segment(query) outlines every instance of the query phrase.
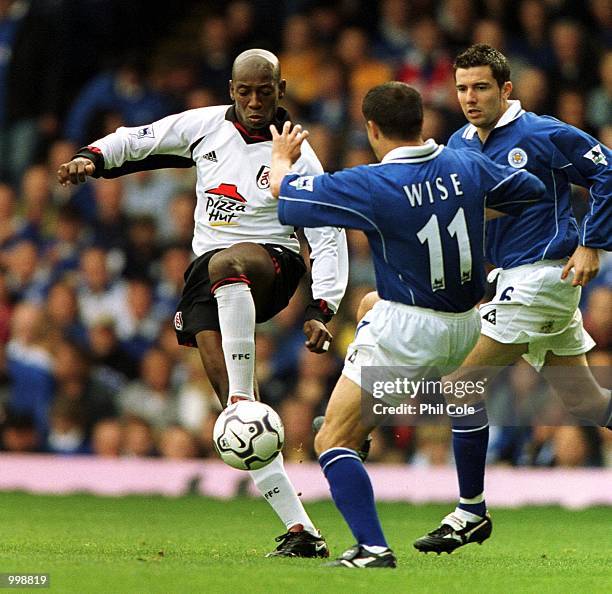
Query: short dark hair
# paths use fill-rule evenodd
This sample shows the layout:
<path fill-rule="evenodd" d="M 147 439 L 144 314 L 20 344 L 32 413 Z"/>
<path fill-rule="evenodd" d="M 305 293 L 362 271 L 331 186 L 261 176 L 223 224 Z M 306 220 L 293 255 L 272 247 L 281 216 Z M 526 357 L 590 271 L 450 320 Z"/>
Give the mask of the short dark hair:
<path fill-rule="evenodd" d="M 362 113 L 367 121 L 372 121 L 377 124 L 383 134 L 388 138 L 406 140 L 412 140 L 419 137 L 422 131 L 423 119 L 423 108 L 421 95 L 417 90 L 402 82 L 392 81 L 374 87 L 368 91 L 363 100 L 362 107 Z"/>
<path fill-rule="evenodd" d="M 453 67 L 455 73 L 458 68 L 464 69 L 481 66 L 490 66 L 492 74 L 501 89 L 505 82 L 510 81 L 510 66 L 505 56 L 498 50 L 487 44 L 480 43 L 471 46 L 456 57 Z"/>

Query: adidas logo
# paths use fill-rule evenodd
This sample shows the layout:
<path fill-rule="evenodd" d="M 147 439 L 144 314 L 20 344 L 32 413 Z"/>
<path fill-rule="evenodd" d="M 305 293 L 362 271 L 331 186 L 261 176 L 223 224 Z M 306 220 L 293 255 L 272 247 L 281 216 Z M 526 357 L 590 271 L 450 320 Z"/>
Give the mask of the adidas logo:
<path fill-rule="evenodd" d="M 203 156 L 203 158 L 215 163 L 218 162 L 217 156 L 215 151 L 211 151 Z"/>

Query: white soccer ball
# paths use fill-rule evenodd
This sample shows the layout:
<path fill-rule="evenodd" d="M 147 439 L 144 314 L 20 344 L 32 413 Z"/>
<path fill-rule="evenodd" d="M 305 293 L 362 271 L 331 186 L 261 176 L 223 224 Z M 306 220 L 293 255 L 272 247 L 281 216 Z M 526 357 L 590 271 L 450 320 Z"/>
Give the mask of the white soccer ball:
<path fill-rule="evenodd" d="M 257 401 L 240 400 L 224 409 L 216 421 L 213 432 L 213 444 L 217 452 L 224 462 L 230 466 L 243 470 L 255 470 L 263 467 L 270 463 L 281 451 L 284 441 L 284 427 L 278 414 L 269 406 Z"/>

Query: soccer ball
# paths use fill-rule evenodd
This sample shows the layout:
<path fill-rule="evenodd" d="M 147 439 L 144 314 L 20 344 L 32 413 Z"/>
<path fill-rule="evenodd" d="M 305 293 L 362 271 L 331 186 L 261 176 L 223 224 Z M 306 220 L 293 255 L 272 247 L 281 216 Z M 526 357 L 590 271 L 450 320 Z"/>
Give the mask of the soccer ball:
<path fill-rule="evenodd" d="M 278 414 L 269 406 L 257 401 L 241 400 L 229 406 L 220 414 L 215 424 L 213 432 L 213 444 L 217 452 L 224 462 L 230 466 L 243 470 L 255 470 L 263 467 L 270 463 L 279 453 L 284 443 L 284 427 Z"/>

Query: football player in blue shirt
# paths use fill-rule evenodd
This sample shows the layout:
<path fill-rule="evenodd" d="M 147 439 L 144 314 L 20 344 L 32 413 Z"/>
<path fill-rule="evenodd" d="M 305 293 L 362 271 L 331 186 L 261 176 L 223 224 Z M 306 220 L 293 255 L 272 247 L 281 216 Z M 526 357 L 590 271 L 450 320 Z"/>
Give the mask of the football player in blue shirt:
<path fill-rule="evenodd" d="M 547 379 L 572 414 L 593 424 L 612 428 L 611 392 L 600 387 L 591 374 L 585 354 L 596 344 L 584 329 L 578 306 L 582 287 L 596 276 L 599 266 L 599 249 L 610 250 L 612 245 L 611 151 L 590 135 L 557 119 L 524 111 L 519 101 L 510 99 L 512 87 L 508 62 L 499 51 L 485 44 L 476 44 L 460 54 L 454 64 L 456 88 L 461 107 L 469 123 L 451 137 L 448 147 L 487 156 L 497 163 L 509 165 L 516 171 L 530 171 L 546 185 L 548 200 L 540 201 L 517 217 L 498 218 L 487 223 L 486 257 L 496 268 L 488 278 L 497 280 L 495 298 L 480 307 L 482 335 L 464 363 L 464 369 L 487 367 L 489 382 L 493 372 L 524 358 Z M 460 500 L 456 510 L 444 518 L 440 526 L 413 544 L 421 551 L 449 552 L 471 542 L 481 542 L 492 533 L 484 497 L 485 460 L 488 442 L 488 424 L 485 420 L 470 431 L 453 429 L 453 446 L 459 481 Z M 570 182 L 590 189 L 590 208 L 579 227 L 570 207 Z"/>
<path fill-rule="evenodd" d="M 279 197 L 278 218 L 286 224 L 309 227 L 334 226 L 364 230 L 372 250 L 378 290 L 382 299 L 367 314 L 347 351 L 343 372 L 331 396 L 324 423 L 314 443 L 334 501 L 355 536 L 356 544 L 330 565 L 353 568 L 396 567 L 396 559 L 385 538 L 376 511 L 371 482 L 357 451 L 377 420 L 361 414 L 362 389 L 374 392 L 361 368 L 409 366 L 415 377 L 436 377 L 439 368 L 456 369 L 477 342 L 481 324 L 475 306 L 484 294 L 483 231 L 486 208 L 513 215 L 520 212 L 543 193 L 543 184 L 528 172 L 495 164 L 476 152 L 457 151 L 422 139 L 423 105 L 418 91 L 402 83 L 392 82 L 372 88 L 364 99 L 362 107 L 371 146 L 380 163 L 317 176 L 286 175 L 299 156 L 301 143 L 308 133 L 286 123 L 280 136 L 274 129 L 270 192 Z M 471 423 L 482 422 L 477 406 Z"/>

